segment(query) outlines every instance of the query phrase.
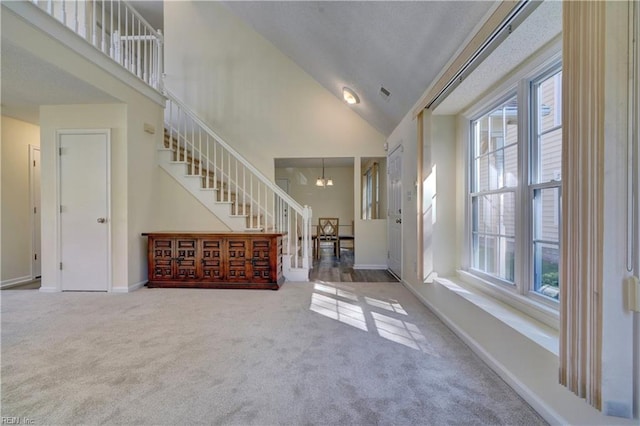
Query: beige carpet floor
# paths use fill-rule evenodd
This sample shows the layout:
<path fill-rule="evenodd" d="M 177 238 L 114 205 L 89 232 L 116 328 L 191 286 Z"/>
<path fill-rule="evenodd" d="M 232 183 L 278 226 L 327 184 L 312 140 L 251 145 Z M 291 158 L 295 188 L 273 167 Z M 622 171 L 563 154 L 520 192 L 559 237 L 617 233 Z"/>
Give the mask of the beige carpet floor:
<path fill-rule="evenodd" d="M 511 389 L 470 351 L 456 336 L 399 283 L 287 283 L 278 291 L 174 289 L 143 289 L 130 294 L 61 293 L 45 294 L 34 291 L 1 291 L 2 348 L 1 353 L 1 416 L 28 417 L 35 424 L 132 424 L 315 425 L 537 425 L 545 422 Z"/>

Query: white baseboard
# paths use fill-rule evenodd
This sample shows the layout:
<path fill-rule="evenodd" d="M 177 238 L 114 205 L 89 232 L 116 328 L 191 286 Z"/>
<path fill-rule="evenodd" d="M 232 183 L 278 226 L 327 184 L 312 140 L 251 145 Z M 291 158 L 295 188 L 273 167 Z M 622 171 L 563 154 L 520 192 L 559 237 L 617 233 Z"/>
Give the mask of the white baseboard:
<path fill-rule="evenodd" d="M 115 287 L 111 289 L 112 294 L 113 293 L 129 293 L 138 290 L 143 287 L 147 282 L 147 280 L 144 280 L 134 284 L 131 284 L 127 287 Z"/>
<path fill-rule="evenodd" d="M 461 328 L 459 327 L 437 308 L 432 304 L 409 284 L 405 280 L 401 280 L 402 284 L 442 321 L 477 355 L 537 412 L 549 423 L 555 425 L 564 425 L 569 424 L 562 416 L 542 400 L 516 377 L 501 363 L 483 348 L 480 344 Z"/>
<path fill-rule="evenodd" d="M 54 293 L 61 292 L 60 290 L 55 287 L 42 287 L 42 285 L 39 289 L 39 292 L 48 293 Z"/>
<path fill-rule="evenodd" d="M 29 276 L 25 276 L 11 279 L 5 280 L 0 283 L 0 288 L 6 288 L 16 286 L 26 282 L 32 281 L 32 279 L 31 275 L 27 275 Z"/>
<path fill-rule="evenodd" d="M 354 264 L 352 269 L 356 269 L 377 270 L 384 270 L 388 269 L 388 265 L 372 264 Z"/>

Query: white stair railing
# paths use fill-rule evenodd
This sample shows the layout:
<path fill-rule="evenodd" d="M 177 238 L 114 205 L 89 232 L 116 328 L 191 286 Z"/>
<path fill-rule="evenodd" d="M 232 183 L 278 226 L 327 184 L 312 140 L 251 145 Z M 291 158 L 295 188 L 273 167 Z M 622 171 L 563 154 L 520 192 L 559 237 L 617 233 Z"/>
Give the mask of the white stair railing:
<path fill-rule="evenodd" d="M 286 233 L 282 254 L 291 255 L 291 267 L 309 269 L 311 253 L 311 208 L 299 204 L 237 152 L 173 95 L 165 89 L 167 100 L 165 111 L 165 147 L 174 150 L 174 160 L 187 163 L 189 175 L 200 176 L 202 180 L 202 188 L 212 190 L 212 197 L 216 197 L 216 201 L 230 204 L 232 214 L 247 217 L 247 229 L 268 232 Z"/>
<path fill-rule="evenodd" d="M 162 93 L 163 51 L 163 37 L 161 31 L 154 29 L 128 2 L 121 0 L 31 0 L 31 2 L 50 15 L 149 85 Z"/>

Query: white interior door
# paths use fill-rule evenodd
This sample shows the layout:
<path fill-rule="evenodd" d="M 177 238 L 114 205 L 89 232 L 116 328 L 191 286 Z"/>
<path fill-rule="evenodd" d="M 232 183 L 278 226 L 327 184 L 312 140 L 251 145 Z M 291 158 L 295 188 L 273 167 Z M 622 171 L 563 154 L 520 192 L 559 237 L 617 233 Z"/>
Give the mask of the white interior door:
<path fill-rule="evenodd" d="M 60 209 L 60 237 L 61 287 L 63 291 L 107 291 L 109 280 L 109 237 L 110 233 L 109 220 L 109 130 L 99 131 L 72 131 L 59 133 L 60 163 L 59 171 Z"/>
<path fill-rule="evenodd" d="M 40 150 L 39 146 L 29 145 L 30 153 L 29 157 L 30 161 L 30 189 L 32 210 L 32 279 L 41 278 L 41 208 L 40 204 L 41 196 L 41 179 Z"/>
<path fill-rule="evenodd" d="M 387 161 L 388 173 L 388 265 L 389 269 L 399 277 L 401 277 L 402 265 L 402 151 L 403 151 L 401 144 L 389 156 Z"/>

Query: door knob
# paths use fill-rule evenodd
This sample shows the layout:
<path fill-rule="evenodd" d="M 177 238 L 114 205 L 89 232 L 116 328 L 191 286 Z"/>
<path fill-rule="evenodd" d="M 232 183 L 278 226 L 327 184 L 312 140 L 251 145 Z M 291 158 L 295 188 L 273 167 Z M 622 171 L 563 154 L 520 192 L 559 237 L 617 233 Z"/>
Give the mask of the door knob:
<path fill-rule="evenodd" d="M 106 222 L 106 218 L 98 218 L 97 221 L 97 223 L 104 223 Z"/>

